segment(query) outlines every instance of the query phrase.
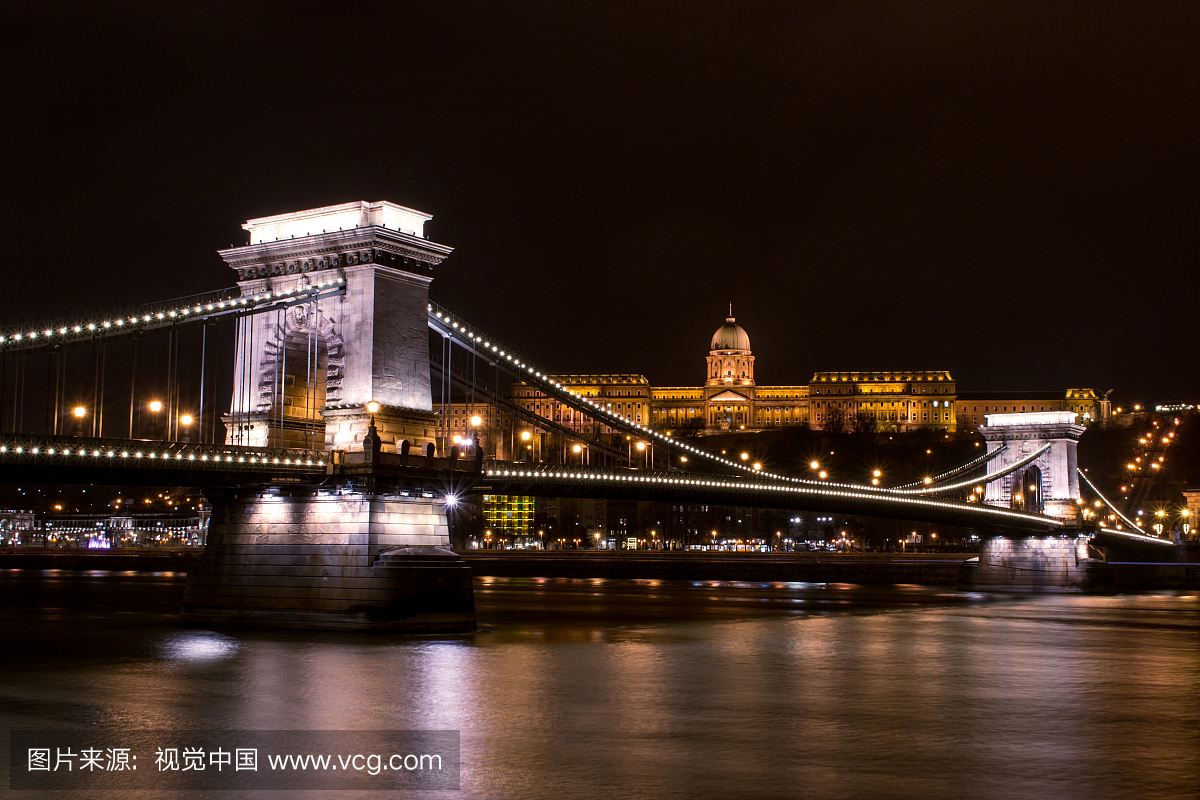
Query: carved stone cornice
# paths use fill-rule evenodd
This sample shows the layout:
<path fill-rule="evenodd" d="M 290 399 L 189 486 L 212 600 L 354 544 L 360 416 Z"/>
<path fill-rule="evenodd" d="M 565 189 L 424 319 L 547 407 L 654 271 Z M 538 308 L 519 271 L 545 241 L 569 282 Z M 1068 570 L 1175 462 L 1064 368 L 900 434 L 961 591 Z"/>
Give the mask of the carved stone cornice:
<path fill-rule="evenodd" d="M 980 426 L 980 432 L 987 441 L 1056 440 L 1061 439 L 1069 439 L 1078 440 L 1085 430 L 1083 426 L 1072 424 L 1063 425 L 1031 425 L 1009 426 Z"/>
<path fill-rule="evenodd" d="M 428 276 L 435 265 L 440 264 L 453 248 L 415 236 L 376 226 L 372 226 L 227 249 L 218 251 L 226 263 L 237 272 L 239 281 L 291 274 L 300 274 L 363 264 L 377 264 Z"/>

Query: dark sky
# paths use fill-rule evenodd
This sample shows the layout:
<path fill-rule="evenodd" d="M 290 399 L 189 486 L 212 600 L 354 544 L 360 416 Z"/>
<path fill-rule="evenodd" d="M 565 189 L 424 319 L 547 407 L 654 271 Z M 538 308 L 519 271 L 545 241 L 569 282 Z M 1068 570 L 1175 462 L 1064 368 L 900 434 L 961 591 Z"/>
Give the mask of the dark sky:
<path fill-rule="evenodd" d="M 553 371 L 635 371 L 659 385 L 700 383 L 709 338 L 731 303 L 753 341 L 759 383 L 806 382 L 814 370 L 950 369 L 963 390 L 1097 388 L 1125 401 L 1200 400 L 1196 339 L 1200 136 L 1200 5 L 1192 3 L 621 3 L 332 3 L 321 13 L 296 3 L 29 3 L 7 8 L 3 43 L 5 322 L 134 304 L 232 284 L 215 250 L 246 239 L 239 225 L 247 218 L 354 200 L 390 200 L 434 214 L 427 235 L 457 248 L 435 277 L 433 297 Z"/>

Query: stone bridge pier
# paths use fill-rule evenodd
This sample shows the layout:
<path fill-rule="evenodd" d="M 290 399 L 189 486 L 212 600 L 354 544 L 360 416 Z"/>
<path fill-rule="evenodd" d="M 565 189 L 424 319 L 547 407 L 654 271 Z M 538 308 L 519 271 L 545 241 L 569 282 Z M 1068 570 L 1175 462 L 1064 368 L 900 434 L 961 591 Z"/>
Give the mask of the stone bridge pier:
<path fill-rule="evenodd" d="M 984 499 L 985 504 L 1054 516 L 1067 524 L 1060 534 L 983 535 L 978 565 L 970 581 L 975 588 L 997 591 L 1067 591 L 1087 589 L 1104 582 L 1104 567 L 1098 551 L 1090 545 L 1090 535 L 1077 524 L 1080 494 L 1077 470 L 1077 443 L 1084 430 L 1072 412 L 990 414 L 981 429 L 990 453 L 1005 449 L 988 463 L 988 475 L 999 473 L 1049 445 L 1049 450 L 1027 465 L 986 484 Z"/>
<path fill-rule="evenodd" d="M 330 465 L 356 465 L 356 484 L 332 476 L 318 491 L 284 485 L 210 494 L 213 516 L 202 564 L 188 577 L 183 616 L 196 624 L 431 631 L 474 630 L 475 622 L 471 570 L 449 547 L 447 509 L 441 496 L 417 489 L 374 492 L 373 464 L 380 453 L 433 446 L 437 424 L 431 400 L 427 310 L 432 271 L 452 250 L 425 238 L 423 228 L 429 214 L 386 202 L 354 202 L 247 221 L 250 244 L 220 251 L 244 291 L 288 293 L 297 287 L 344 286 L 345 293 L 242 319 L 239 328 L 231 409 L 225 419 L 229 444 L 336 450 Z"/>

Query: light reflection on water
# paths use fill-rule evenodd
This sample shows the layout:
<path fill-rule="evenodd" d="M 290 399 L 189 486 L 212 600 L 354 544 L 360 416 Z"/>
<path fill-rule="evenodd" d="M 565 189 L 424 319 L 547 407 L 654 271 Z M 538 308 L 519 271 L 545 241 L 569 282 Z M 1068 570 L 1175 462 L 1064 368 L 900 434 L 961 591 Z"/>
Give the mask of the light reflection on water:
<path fill-rule="evenodd" d="M 211 631 L 185 631 L 180 633 L 164 637 L 161 646 L 162 654 L 164 659 L 191 662 L 204 662 L 231 656 L 237 651 L 240 644 L 236 638 Z"/>
<path fill-rule="evenodd" d="M 1115 596 L 998 597 L 908 586 L 489 579 L 477 582 L 480 633 L 456 637 L 402 637 L 273 631 L 204 631 L 179 628 L 171 616 L 179 601 L 181 576 L 4 575 L 0 630 L 10 655 L 0 663 L 0 714 L 5 728 L 68 727 L 278 729 L 461 729 L 464 790 L 445 797 L 628 797 L 1145 798 L 1194 796 L 1200 769 L 1200 600 L 1194 592 Z"/>

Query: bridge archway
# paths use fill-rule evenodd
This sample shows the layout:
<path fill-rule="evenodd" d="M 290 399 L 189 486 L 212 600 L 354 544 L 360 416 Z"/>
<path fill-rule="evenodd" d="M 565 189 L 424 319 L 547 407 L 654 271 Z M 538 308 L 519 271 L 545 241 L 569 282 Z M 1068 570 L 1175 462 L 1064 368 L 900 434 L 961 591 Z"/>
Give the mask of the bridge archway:
<path fill-rule="evenodd" d="M 1074 422 L 1076 415 L 1072 412 L 1035 412 L 986 415 L 987 424 L 981 428 L 990 453 L 1005 448 L 987 464 L 988 475 L 1004 471 L 1011 465 L 1048 447 L 1044 453 L 1023 469 L 1005 475 L 987 483 L 984 500 L 989 505 L 1045 514 L 1063 520 L 1074 520 L 1080 495 L 1077 473 L 1077 443 L 1085 428 Z"/>
<path fill-rule="evenodd" d="M 268 446 L 320 448 L 325 440 L 325 422 L 321 411 L 327 406 L 341 402 L 345 362 L 344 343 L 333 320 L 322 314 L 319 306 L 297 305 L 288 309 L 272 330 L 262 349 L 258 365 L 259 396 L 255 411 L 266 416 Z"/>
<path fill-rule="evenodd" d="M 1012 490 L 1012 507 L 1018 509 L 1033 513 L 1042 513 L 1044 509 L 1043 478 L 1042 470 L 1034 463 L 1022 471 L 1014 479 Z"/>

